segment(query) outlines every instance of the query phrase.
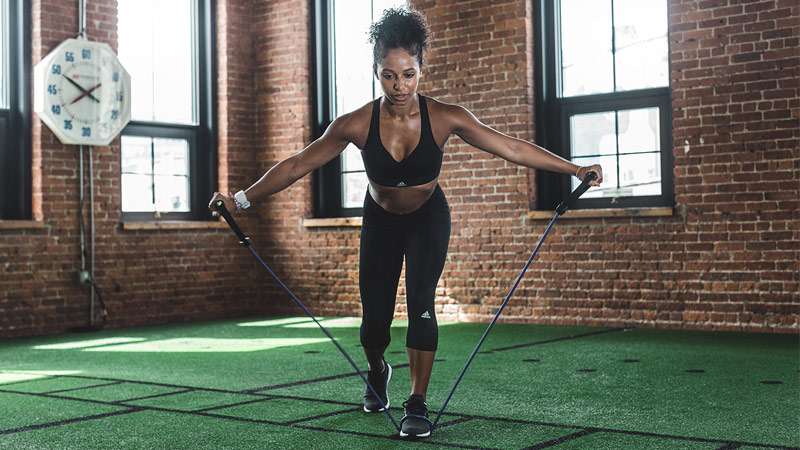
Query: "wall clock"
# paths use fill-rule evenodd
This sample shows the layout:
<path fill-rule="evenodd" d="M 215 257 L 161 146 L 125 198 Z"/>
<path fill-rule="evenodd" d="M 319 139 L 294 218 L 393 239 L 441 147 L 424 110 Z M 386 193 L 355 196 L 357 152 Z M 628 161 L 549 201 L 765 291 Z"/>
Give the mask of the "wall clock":
<path fill-rule="evenodd" d="M 60 44 L 34 67 L 34 109 L 41 119 L 64 144 L 107 146 L 130 121 L 130 77 L 109 45 L 84 39 L 68 39 Z"/>

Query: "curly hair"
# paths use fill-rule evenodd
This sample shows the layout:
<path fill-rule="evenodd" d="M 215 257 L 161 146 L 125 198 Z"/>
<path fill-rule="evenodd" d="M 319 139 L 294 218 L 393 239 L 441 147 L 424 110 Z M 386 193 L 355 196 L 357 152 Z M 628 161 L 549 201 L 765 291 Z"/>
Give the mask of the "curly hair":
<path fill-rule="evenodd" d="M 428 41 L 430 34 L 425 17 L 419 12 L 403 8 L 392 8 L 384 11 L 382 18 L 370 26 L 369 41 L 373 46 L 373 66 L 377 67 L 378 62 L 385 57 L 389 50 L 400 48 L 407 50 L 411 55 L 416 56 L 421 67 L 423 63 L 423 54 L 429 45 Z"/>

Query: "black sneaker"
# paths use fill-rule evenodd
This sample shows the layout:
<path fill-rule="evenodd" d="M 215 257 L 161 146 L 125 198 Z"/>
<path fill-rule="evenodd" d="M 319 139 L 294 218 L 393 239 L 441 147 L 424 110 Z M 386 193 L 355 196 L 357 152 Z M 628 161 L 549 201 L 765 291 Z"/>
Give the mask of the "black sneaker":
<path fill-rule="evenodd" d="M 401 421 L 401 426 L 400 437 L 421 438 L 430 436 L 432 428 L 432 424 L 428 417 L 427 406 L 422 395 L 412 394 L 407 401 L 403 403 L 405 415 Z"/>
<path fill-rule="evenodd" d="M 392 375 L 392 369 L 390 365 L 384 361 L 384 370 L 380 372 L 367 371 L 367 379 L 370 385 L 374 388 L 376 393 L 380 396 L 380 400 L 383 402 L 384 406 L 389 407 L 389 400 L 387 390 L 388 384 Z M 364 412 L 379 412 L 384 411 L 384 408 L 367 385 L 364 397 Z"/>

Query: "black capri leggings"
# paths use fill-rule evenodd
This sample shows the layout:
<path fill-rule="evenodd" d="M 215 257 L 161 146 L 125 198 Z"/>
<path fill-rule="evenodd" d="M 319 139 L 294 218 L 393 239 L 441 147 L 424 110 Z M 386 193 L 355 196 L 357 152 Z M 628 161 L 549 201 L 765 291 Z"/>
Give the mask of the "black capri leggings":
<path fill-rule="evenodd" d="M 377 204 L 368 192 L 364 201 L 359 270 L 359 282 L 363 314 L 360 335 L 362 345 L 368 349 L 385 349 L 390 343 L 390 328 L 394 313 L 398 284 L 405 255 L 406 265 L 406 291 L 409 322 L 406 339 L 406 347 L 417 350 L 436 351 L 438 342 L 438 332 L 434 304 L 436 286 L 443 270 L 449 242 L 451 224 L 449 206 L 441 188 L 438 184 L 430 198 L 417 210 L 410 214 L 400 215 L 389 213 Z"/>

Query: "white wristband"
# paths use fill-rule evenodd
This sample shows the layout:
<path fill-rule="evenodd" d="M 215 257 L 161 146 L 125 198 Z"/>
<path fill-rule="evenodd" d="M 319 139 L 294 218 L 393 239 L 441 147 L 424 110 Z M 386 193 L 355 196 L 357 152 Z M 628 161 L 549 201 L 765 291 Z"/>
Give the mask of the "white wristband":
<path fill-rule="evenodd" d="M 241 209 L 246 209 L 250 207 L 251 205 L 249 201 L 247 199 L 245 194 L 243 190 L 239 190 L 234 196 L 234 197 L 241 205 Z"/>

